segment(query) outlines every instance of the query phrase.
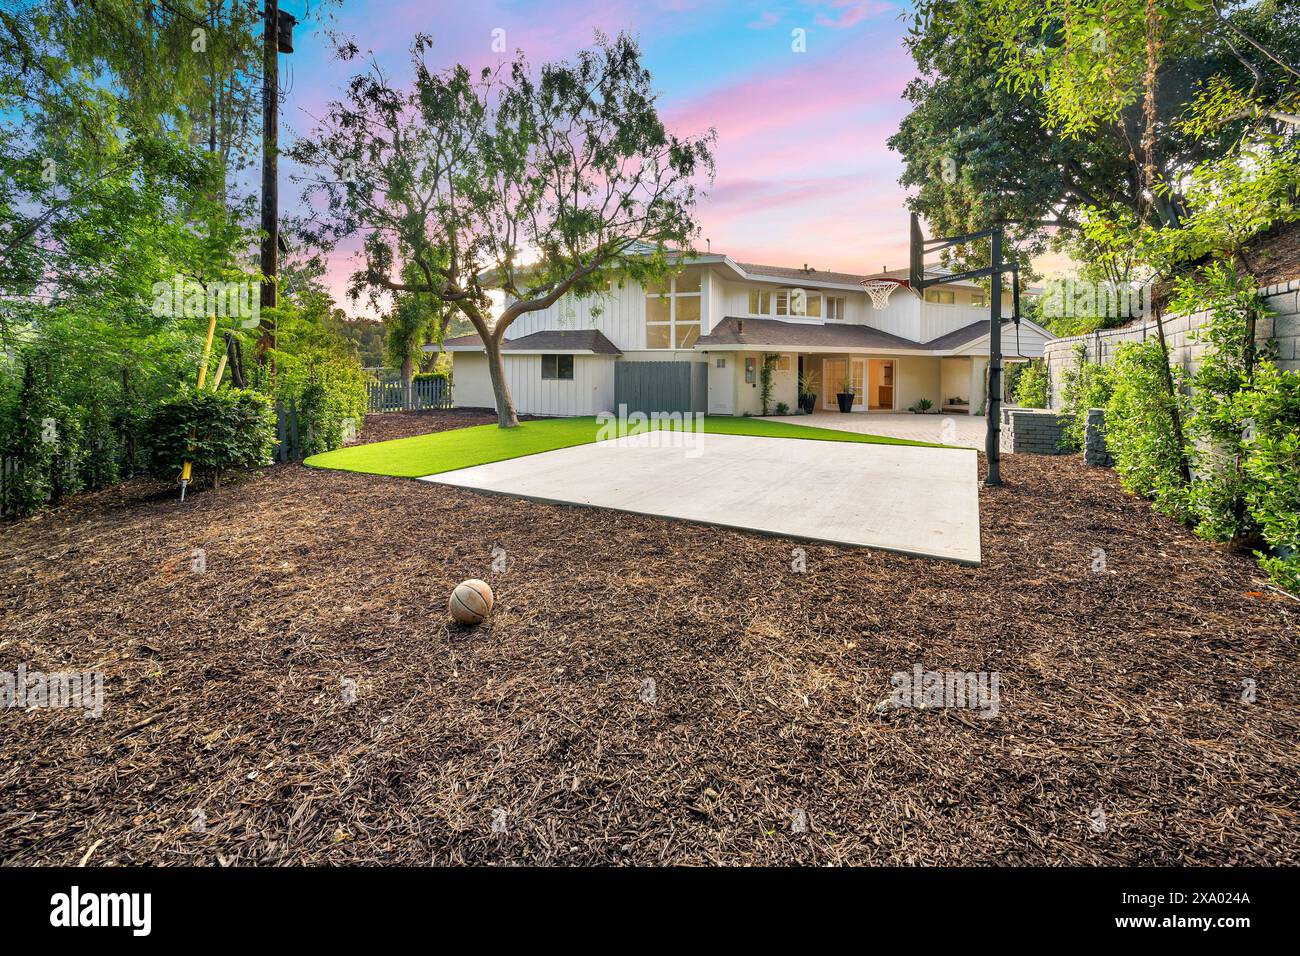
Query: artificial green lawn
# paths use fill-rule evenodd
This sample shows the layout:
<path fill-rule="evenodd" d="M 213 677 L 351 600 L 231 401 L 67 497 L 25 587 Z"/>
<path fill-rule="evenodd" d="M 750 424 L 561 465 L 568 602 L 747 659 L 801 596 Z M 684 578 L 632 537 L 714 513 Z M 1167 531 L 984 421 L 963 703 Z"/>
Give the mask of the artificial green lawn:
<path fill-rule="evenodd" d="M 339 449 L 309 457 L 304 463 L 313 467 L 401 477 L 419 477 L 595 442 L 602 427 L 595 417 L 530 420 L 513 429 L 501 429 L 494 423 Z M 934 447 L 944 446 L 906 440 L 752 418 L 721 416 L 704 418 L 704 430 L 708 433 L 777 438 Z M 630 433 L 642 432 L 646 428 L 633 428 Z"/>

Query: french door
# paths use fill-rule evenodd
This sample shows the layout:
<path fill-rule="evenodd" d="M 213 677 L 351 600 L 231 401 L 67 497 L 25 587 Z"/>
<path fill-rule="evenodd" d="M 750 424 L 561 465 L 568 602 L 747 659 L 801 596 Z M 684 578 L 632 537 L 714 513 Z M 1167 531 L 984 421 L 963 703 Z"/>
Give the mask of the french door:
<path fill-rule="evenodd" d="M 854 393 L 853 410 L 859 410 L 865 408 L 866 388 L 866 360 L 853 358 L 823 359 L 822 366 L 823 408 L 833 410 L 838 410 L 838 401 L 836 397 L 847 378 L 852 382 Z"/>

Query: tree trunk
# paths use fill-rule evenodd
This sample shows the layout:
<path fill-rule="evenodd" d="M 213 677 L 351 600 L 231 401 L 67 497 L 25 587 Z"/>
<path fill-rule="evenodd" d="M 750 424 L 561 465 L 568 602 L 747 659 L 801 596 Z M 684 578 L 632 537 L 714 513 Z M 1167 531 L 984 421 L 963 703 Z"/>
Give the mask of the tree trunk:
<path fill-rule="evenodd" d="M 491 382 L 494 394 L 499 427 L 504 428 L 514 428 L 519 424 L 512 398 L 505 380 L 499 332 L 494 332 L 484 338 Z"/>
<path fill-rule="evenodd" d="M 413 362 L 409 354 L 404 359 L 402 364 L 401 371 L 402 381 L 405 394 L 405 405 L 408 410 L 412 407 L 413 403 L 412 379 L 413 373 Z"/>
<path fill-rule="evenodd" d="M 1178 402 L 1178 397 L 1170 365 L 1170 357 L 1164 330 L 1161 310 L 1157 309 L 1154 314 L 1158 341 L 1163 361 L 1163 369 L 1167 392 L 1170 402 L 1170 412 L 1171 424 L 1179 452 L 1179 462 L 1180 472 L 1185 484 L 1191 484 L 1191 476 Z"/>

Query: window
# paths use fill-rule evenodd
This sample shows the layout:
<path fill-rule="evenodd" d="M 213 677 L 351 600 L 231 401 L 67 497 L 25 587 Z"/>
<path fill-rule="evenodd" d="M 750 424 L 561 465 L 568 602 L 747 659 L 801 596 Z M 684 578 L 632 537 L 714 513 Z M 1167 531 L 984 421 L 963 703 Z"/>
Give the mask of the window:
<path fill-rule="evenodd" d="M 790 356 L 787 354 L 782 354 L 777 357 L 776 368 L 779 371 L 789 371 L 790 367 Z"/>
<path fill-rule="evenodd" d="M 749 315 L 772 315 L 772 296 L 770 291 L 751 289 L 749 292 Z"/>
<path fill-rule="evenodd" d="M 955 304 L 955 293 L 950 290 L 927 290 L 925 294 L 925 300 L 930 303 L 945 304 Z"/>
<path fill-rule="evenodd" d="M 574 356 L 570 354 L 549 354 L 541 356 L 541 376 L 543 380 L 574 380 Z"/>
<path fill-rule="evenodd" d="M 822 293 L 811 293 L 801 289 L 793 289 L 781 289 L 776 292 L 776 307 L 775 314 L 779 316 L 803 316 L 820 318 L 822 313 Z"/>
<path fill-rule="evenodd" d="M 986 294 L 982 292 L 976 292 L 972 294 L 971 301 L 972 306 L 977 307 L 986 307 L 988 303 Z"/>
<path fill-rule="evenodd" d="M 690 349 L 699 337 L 701 316 L 701 275 L 698 270 L 671 277 L 663 283 L 651 284 L 646 287 L 646 349 Z"/>
<path fill-rule="evenodd" d="M 841 320 L 845 319 L 846 300 L 842 297 L 828 296 L 826 299 L 826 318 L 833 320 Z"/>
<path fill-rule="evenodd" d="M 755 384 L 756 378 L 756 369 L 757 359 L 748 356 L 744 361 L 744 380 L 746 384 Z"/>

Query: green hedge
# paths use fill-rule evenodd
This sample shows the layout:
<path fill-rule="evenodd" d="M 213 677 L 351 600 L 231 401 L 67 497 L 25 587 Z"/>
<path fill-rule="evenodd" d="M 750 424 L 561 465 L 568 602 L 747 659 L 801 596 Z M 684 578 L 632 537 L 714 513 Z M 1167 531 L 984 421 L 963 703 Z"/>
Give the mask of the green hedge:
<path fill-rule="evenodd" d="M 1065 417 L 1062 446 L 1072 450 L 1081 450 L 1085 441 L 1088 413 L 1091 408 L 1106 408 L 1113 388 L 1109 366 L 1088 361 L 1086 347 L 1080 342 L 1075 348 L 1075 360 L 1073 368 L 1067 369 L 1063 376 L 1062 399 L 1062 413 Z"/>
<path fill-rule="evenodd" d="M 1044 409 L 1048 407 L 1049 399 L 1048 376 L 1045 362 L 1041 359 L 1033 359 L 1026 363 L 1020 363 L 1014 384 L 1014 398 L 1019 406 L 1027 408 Z"/>
<path fill-rule="evenodd" d="M 144 427 L 143 442 L 151 474 L 165 480 L 176 480 L 186 460 L 193 463 L 193 481 L 205 476 L 215 485 L 223 473 L 231 470 L 270 464 L 275 438 L 275 419 L 272 403 L 265 397 L 250 390 L 222 389 L 214 392 L 186 386 L 171 398 L 159 404 L 148 417 Z"/>
<path fill-rule="evenodd" d="M 293 398 L 298 416 L 298 431 L 304 455 L 308 456 L 338 448 L 363 424 L 367 406 L 366 375 L 358 361 L 326 353 L 314 353 L 284 375 L 278 395 L 283 402 Z"/>
<path fill-rule="evenodd" d="M 1184 450 L 1175 437 L 1170 410 L 1174 400 L 1169 396 L 1164 371 L 1164 354 L 1156 341 L 1121 343 L 1108 375 L 1111 393 L 1106 405 L 1106 440 L 1122 483 L 1127 490 L 1152 499 L 1156 509 L 1185 521 L 1188 515 L 1187 488 L 1182 479 L 1181 465 Z"/>
<path fill-rule="evenodd" d="M 1257 369 L 1251 388 L 1234 397 L 1234 411 L 1247 424 L 1244 493 L 1250 516 L 1272 550 L 1271 554 L 1257 553 L 1262 565 L 1279 585 L 1300 594 L 1300 372 L 1282 371 L 1267 362 Z"/>

